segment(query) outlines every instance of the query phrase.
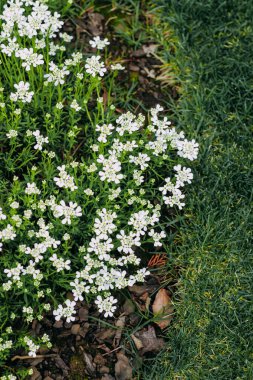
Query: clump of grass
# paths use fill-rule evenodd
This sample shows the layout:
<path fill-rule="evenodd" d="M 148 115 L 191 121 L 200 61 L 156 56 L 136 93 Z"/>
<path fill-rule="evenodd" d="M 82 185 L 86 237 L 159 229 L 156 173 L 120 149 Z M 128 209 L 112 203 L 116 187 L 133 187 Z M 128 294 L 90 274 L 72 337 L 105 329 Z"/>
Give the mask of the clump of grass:
<path fill-rule="evenodd" d="M 167 351 L 153 362 L 153 369 L 148 368 L 142 377 L 146 379 L 251 379 L 253 374 L 252 361 L 252 336 L 251 332 L 252 316 L 252 220 L 251 214 L 252 200 L 252 95 L 252 69 L 253 55 L 250 49 L 253 39 L 253 33 L 251 19 L 253 10 L 251 1 L 217 3 L 211 0 L 206 2 L 172 1 L 158 1 L 164 8 L 162 15 L 164 23 L 162 28 L 174 28 L 175 48 L 170 54 L 165 43 L 164 58 L 170 64 L 177 67 L 177 77 L 181 90 L 181 96 L 178 102 L 168 101 L 168 107 L 173 108 L 175 120 L 193 137 L 197 135 L 201 142 L 201 146 L 198 164 L 195 168 L 197 178 L 190 190 L 190 199 L 186 209 L 185 218 L 181 220 L 177 242 L 172 250 L 172 264 L 181 267 L 181 274 L 178 291 L 175 300 L 177 314 L 168 335 L 170 343 Z"/>

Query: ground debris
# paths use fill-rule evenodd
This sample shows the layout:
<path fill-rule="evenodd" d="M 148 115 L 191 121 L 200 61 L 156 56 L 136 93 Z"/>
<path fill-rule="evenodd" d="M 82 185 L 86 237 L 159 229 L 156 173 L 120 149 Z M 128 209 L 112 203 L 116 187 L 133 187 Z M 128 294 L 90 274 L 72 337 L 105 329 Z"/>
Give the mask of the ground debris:
<path fill-rule="evenodd" d="M 118 353 L 117 354 L 117 361 L 115 365 L 115 372 L 116 380 L 131 380 L 132 378 L 132 367 L 130 366 L 129 359 L 122 353 L 124 352 L 120 352 Z"/>

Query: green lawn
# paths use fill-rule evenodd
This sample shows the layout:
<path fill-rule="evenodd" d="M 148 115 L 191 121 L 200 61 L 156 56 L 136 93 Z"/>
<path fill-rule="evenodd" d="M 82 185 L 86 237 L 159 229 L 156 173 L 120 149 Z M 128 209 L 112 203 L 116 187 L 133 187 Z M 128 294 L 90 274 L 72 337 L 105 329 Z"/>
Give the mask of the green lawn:
<path fill-rule="evenodd" d="M 176 307 L 177 313 L 173 326 L 169 333 L 169 352 L 157 362 L 151 374 L 147 370 L 144 379 L 187 379 L 191 380 L 216 379 L 253 379 L 253 344 L 252 325 L 253 319 L 252 284 L 253 274 L 252 235 L 253 219 L 251 214 L 252 194 L 253 143 L 252 138 L 253 112 L 253 2 L 249 0 L 235 1 L 191 1 L 187 0 L 175 1 L 159 1 L 164 7 L 164 17 L 178 38 L 175 53 L 169 58 L 172 64 L 178 67 L 178 79 L 182 88 L 182 94 L 180 100 L 172 105 L 176 124 L 200 142 L 201 150 L 198 163 L 195 167 L 195 180 L 188 193 L 186 213 L 188 217 L 180 227 L 180 245 L 173 248 L 174 263 L 183 268 Z"/>

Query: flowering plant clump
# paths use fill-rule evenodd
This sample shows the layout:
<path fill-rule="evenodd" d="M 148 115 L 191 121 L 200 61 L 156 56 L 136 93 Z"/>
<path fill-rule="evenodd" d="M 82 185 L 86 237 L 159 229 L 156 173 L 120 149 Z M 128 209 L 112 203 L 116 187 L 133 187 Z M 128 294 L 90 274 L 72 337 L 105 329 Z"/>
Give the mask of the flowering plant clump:
<path fill-rule="evenodd" d="M 191 169 L 184 166 L 186 161 L 196 159 L 199 145 L 193 140 L 188 142 L 183 132 L 178 132 L 168 119 L 162 115 L 164 109 L 158 105 L 151 109 L 148 116 L 128 112 L 117 114 L 113 102 L 113 87 L 118 71 L 125 68 L 118 62 L 108 62 L 102 57 L 110 41 L 97 37 L 89 43 L 98 52 L 85 58 L 80 52 L 68 53 L 66 45 L 72 37 L 60 32 L 63 24 L 57 12 L 52 13 L 44 1 L 22 0 L 8 0 L 4 6 L 0 21 L 1 90 L 0 95 L 1 108 L 0 151 L 0 217 L 1 283 L 0 302 L 2 334 L 0 341 L 0 359 L 5 360 L 11 349 L 18 346 L 25 347 L 29 356 L 35 356 L 40 344 L 50 346 L 49 337 L 42 336 L 39 343 L 27 335 L 17 338 L 6 323 L 14 322 L 20 316 L 29 323 L 36 319 L 40 320 L 46 312 L 51 312 L 57 320 L 65 318 L 67 322 L 74 321 L 79 300 L 94 301 L 99 311 L 106 317 L 113 315 L 117 307 L 117 291 L 137 282 L 142 282 L 149 273 L 142 263 L 141 251 L 144 244 L 151 243 L 158 248 L 166 235 L 160 222 L 162 208 L 175 207 L 182 209 L 185 204 L 183 191 L 185 184 L 190 183 L 193 177 Z M 108 85 L 107 102 L 102 99 L 104 85 Z M 70 301 L 66 296 L 67 292 L 71 292 L 73 296 Z"/>

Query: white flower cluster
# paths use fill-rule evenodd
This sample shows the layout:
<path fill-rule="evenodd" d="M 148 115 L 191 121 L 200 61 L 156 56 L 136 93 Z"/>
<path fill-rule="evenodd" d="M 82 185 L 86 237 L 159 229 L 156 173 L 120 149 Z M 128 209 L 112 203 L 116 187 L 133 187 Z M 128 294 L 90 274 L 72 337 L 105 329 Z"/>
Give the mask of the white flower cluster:
<path fill-rule="evenodd" d="M 49 70 L 50 72 L 49 73 L 44 75 L 44 76 L 46 79 L 46 84 L 49 83 L 53 82 L 55 86 L 66 83 L 65 82 L 65 77 L 69 75 L 70 73 L 66 66 L 58 67 L 54 62 L 50 62 Z"/>
<path fill-rule="evenodd" d="M 1 375 L 0 380 L 17 380 L 17 377 L 15 375 L 9 374 L 7 375 L 2 376 Z"/>
<path fill-rule="evenodd" d="M 40 347 L 40 346 L 35 344 L 29 337 L 25 336 L 23 339 L 24 343 L 27 345 L 28 349 L 28 355 L 32 357 L 36 357 L 36 353 L 37 351 Z"/>
<path fill-rule="evenodd" d="M 41 135 L 39 130 L 37 130 L 33 132 L 33 136 L 35 136 L 36 140 L 36 145 L 35 143 L 34 149 L 42 150 L 43 146 L 43 144 L 48 144 L 49 142 L 48 137 L 44 137 Z"/>
<path fill-rule="evenodd" d="M 59 177 L 54 177 L 54 180 L 58 187 L 63 188 L 69 189 L 68 188 L 72 191 L 76 190 L 78 188 L 75 184 L 74 182 L 74 178 L 67 173 L 66 171 L 66 167 L 67 166 L 63 165 L 56 168 L 59 170 Z"/>
<path fill-rule="evenodd" d="M 183 195 L 179 187 L 183 187 L 186 183 L 191 183 L 192 179 L 193 179 L 193 175 L 190 168 L 183 167 L 180 165 L 176 165 L 178 166 L 174 166 L 174 170 L 177 172 L 176 177 L 175 175 L 176 179 L 175 185 L 172 181 L 170 177 L 166 178 L 165 181 L 165 185 L 159 188 L 163 195 L 163 199 L 165 203 L 166 204 L 172 207 L 176 205 L 179 209 L 182 209 L 185 204 L 185 203 L 181 200 L 185 198 L 184 193 Z M 171 195 L 167 196 L 167 193 L 171 193 Z"/>
<path fill-rule="evenodd" d="M 98 56 L 93 56 L 89 58 L 87 58 L 85 66 L 86 72 L 90 74 L 93 78 L 94 77 L 98 74 L 102 78 L 107 70 L 104 66 L 104 62 L 101 62 L 100 59 L 102 57 Z"/>
<path fill-rule="evenodd" d="M 63 199 L 62 201 L 61 199 L 60 204 L 53 204 L 52 206 L 52 210 L 55 217 L 58 218 L 63 217 L 62 221 L 61 219 L 62 224 L 66 224 L 70 225 L 71 223 L 71 218 L 80 217 L 82 214 L 81 207 L 76 204 L 78 203 L 69 202 L 69 206 L 68 206 Z"/>
<path fill-rule="evenodd" d="M 29 83 L 25 83 L 22 81 L 21 80 L 18 84 L 14 84 L 16 91 L 15 93 L 11 93 L 10 95 L 10 99 L 15 102 L 20 100 L 23 103 L 30 103 L 34 94 L 34 92 L 32 91 L 28 92 L 30 85 Z"/>
<path fill-rule="evenodd" d="M 104 124 L 101 126 L 97 125 L 96 127 L 96 131 L 100 132 L 100 134 L 97 141 L 105 143 L 107 142 L 107 136 L 111 135 L 112 132 L 114 128 L 112 124 Z"/>
<path fill-rule="evenodd" d="M 55 318 L 58 322 L 62 317 L 66 318 L 67 323 L 68 322 L 71 322 L 75 320 L 76 309 L 75 311 L 76 302 L 72 301 L 71 302 L 68 298 L 65 302 L 65 306 L 64 306 L 60 304 L 57 309 L 53 311 Z"/>
<path fill-rule="evenodd" d="M 98 50 L 102 50 L 107 46 L 110 44 L 110 43 L 107 38 L 106 38 L 102 40 L 100 37 L 101 36 L 97 36 L 93 38 L 94 39 L 89 41 L 89 42 L 92 47 L 98 49 Z"/>

